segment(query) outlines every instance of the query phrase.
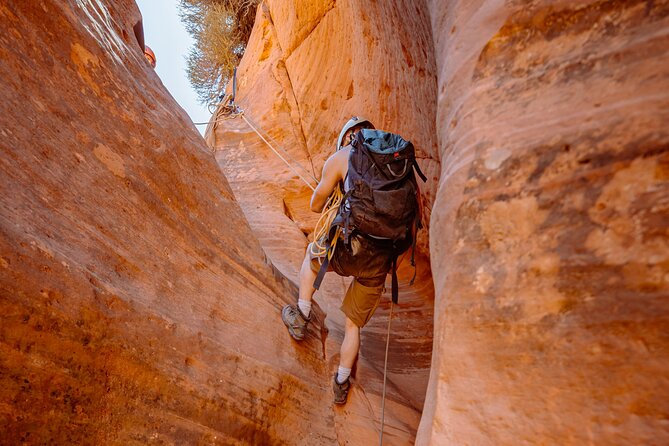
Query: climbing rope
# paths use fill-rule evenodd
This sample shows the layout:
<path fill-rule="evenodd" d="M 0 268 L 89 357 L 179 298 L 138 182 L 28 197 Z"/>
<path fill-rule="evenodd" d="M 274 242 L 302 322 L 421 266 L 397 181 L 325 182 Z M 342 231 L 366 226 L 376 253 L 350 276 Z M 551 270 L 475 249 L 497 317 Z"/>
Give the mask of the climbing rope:
<path fill-rule="evenodd" d="M 326 253 L 328 254 L 328 259 L 332 259 L 340 231 L 338 226 L 330 244 L 330 251 L 328 251 L 326 242 L 329 230 L 336 215 L 344 195 L 339 184 L 335 189 L 328 199 L 326 203 L 319 219 L 315 227 L 313 242 L 311 245 L 311 254 L 321 262 Z"/>
<path fill-rule="evenodd" d="M 255 127 L 261 131 L 267 140 L 271 141 L 276 147 L 288 157 L 290 158 L 294 165 L 295 165 L 304 171 L 308 177 L 318 184 L 319 180 L 312 174 L 310 170 L 305 167 L 296 160 L 291 158 L 289 152 L 283 148 L 281 146 L 267 131 L 263 130 L 261 126 L 255 120 L 250 117 L 248 113 L 244 113 L 245 118 L 249 120 L 253 125 Z M 313 170 L 313 164 L 312 167 Z"/>
<path fill-rule="evenodd" d="M 383 383 L 382 397 L 381 414 L 381 424 L 379 441 L 379 445 L 382 446 L 384 428 L 385 410 L 386 383 L 387 377 L 387 373 L 388 353 L 389 349 L 390 329 L 393 312 L 393 306 L 394 304 L 391 299 L 390 313 L 388 320 L 387 338 L 386 343 L 384 364 Z"/>
<path fill-rule="evenodd" d="M 243 110 L 233 102 L 231 95 L 227 95 L 218 103 L 213 103 L 208 105 L 209 112 L 212 114 L 212 118 L 206 122 L 194 122 L 193 125 L 208 125 L 211 123 L 216 123 L 235 118 L 242 114 Z"/>
<path fill-rule="evenodd" d="M 313 191 L 316 190 L 309 182 L 294 166 L 300 167 L 306 173 L 309 178 L 318 183 L 317 179 L 303 166 L 291 157 L 287 151 L 279 146 L 273 138 L 259 126 L 256 122 L 246 115 L 245 111 L 235 104 L 231 96 L 227 96 L 219 105 L 215 114 L 215 123 L 234 118 L 241 117 L 246 123 L 271 150 Z M 336 215 L 344 195 L 340 185 L 337 186 L 327 201 L 315 228 L 314 235 L 314 241 L 311 246 L 311 254 L 322 262 L 322 258 L 327 254 L 330 260 L 333 255 L 339 235 L 340 228 L 337 228 L 330 246 L 329 253 L 326 242 L 330 227 Z M 194 123 L 197 125 L 210 123 Z M 283 151 L 283 156 L 279 151 Z"/>
<path fill-rule="evenodd" d="M 203 125 L 216 124 L 223 121 L 241 117 L 246 123 L 258 136 L 313 192 L 315 188 L 304 175 L 295 168 L 296 165 L 304 171 L 308 177 L 318 184 L 318 180 L 310 173 L 308 169 L 292 158 L 288 152 L 277 144 L 275 140 L 256 123 L 256 122 L 246 115 L 244 110 L 234 103 L 231 95 L 227 95 L 217 106 L 216 112 L 212 115 L 212 119 L 208 122 L 198 122 L 193 124 L 198 125 Z M 276 145 L 271 144 L 271 139 Z M 282 155 L 279 150 L 285 154 Z"/>
<path fill-rule="evenodd" d="M 316 191 L 307 178 L 294 167 L 298 166 L 312 180 L 318 184 L 318 180 L 307 169 L 289 155 L 287 151 L 277 144 L 275 140 L 252 119 L 235 103 L 232 95 L 227 95 L 216 107 L 209 122 L 203 123 L 193 123 L 197 125 L 207 125 L 241 117 L 246 123 L 271 150 L 313 191 Z M 343 192 L 339 184 L 328 199 L 315 228 L 314 241 L 311 246 L 311 252 L 321 263 L 323 257 L 327 254 L 329 259 L 332 259 L 341 228 L 337 228 L 330 246 L 329 253 L 326 243 L 329 229 L 337 213 L 343 197 Z M 215 104 L 210 104 L 210 109 Z M 283 152 L 283 156 L 279 151 Z"/>
<path fill-rule="evenodd" d="M 303 175 L 289 162 L 278 151 L 260 132 L 251 122 L 245 115 L 243 111 L 240 114 L 241 117 L 247 124 L 266 144 L 297 176 L 311 189 L 315 192 L 315 189 Z M 294 160 L 290 159 L 305 170 L 307 170 Z"/>

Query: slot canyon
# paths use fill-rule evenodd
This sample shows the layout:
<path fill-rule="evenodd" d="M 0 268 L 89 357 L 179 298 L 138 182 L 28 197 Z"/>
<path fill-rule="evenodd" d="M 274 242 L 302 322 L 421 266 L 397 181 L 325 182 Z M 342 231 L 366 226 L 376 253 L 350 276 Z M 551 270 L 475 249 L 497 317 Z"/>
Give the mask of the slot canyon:
<path fill-rule="evenodd" d="M 142 15 L 133 0 L 0 0 L 0 135 L 0 444 L 371 445 L 379 441 L 386 334 L 391 308 L 387 292 L 362 336 L 347 405 L 332 405 L 332 376 L 337 365 L 345 320 L 339 306 L 350 279 L 328 274 L 315 299 L 314 317 L 304 342 L 293 342 L 280 318 L 280 308 L 297 300 L 297 273 L 319 216 L 308 209 L 312 190 L 271 150 L 276 149 L 303 174 L 319 178 L 344 122 L 356 114 L 413 142 L 427 182 L 421 184 L 424 229 L 418 235 L 416 282 L 407 258 L 400 266 L 399 304 L 392 308 L 383 445 L 661 445 L 669 443 L 669 129 L 669 1 L 634 0 L 310 1 L 266 0 L 258 4 L 253 31 L 237 71 L 235 102 L 244 115 L 229 118 L 219 106 L 202 137 L 145 60 L 132 29 Z"/>

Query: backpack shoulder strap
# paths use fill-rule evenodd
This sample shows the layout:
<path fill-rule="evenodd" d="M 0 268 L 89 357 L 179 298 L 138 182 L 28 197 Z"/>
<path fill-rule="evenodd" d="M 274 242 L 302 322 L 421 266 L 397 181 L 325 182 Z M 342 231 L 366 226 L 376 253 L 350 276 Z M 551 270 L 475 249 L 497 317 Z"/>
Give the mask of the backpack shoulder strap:
<path fill-rule="evenodd" d="M 313 283 L 313 287 L 317 290 L 319 289 L 326 272 L 328 271 L 328 268 L 332 251 L 336 248 L 335 243 L 333 243 L 333 239 L 336 234 L 336 228 L 339 224 L 335 218 L 328 231 L 325 243 L 326 250 L 325 257 L 317 274 L 317 276 Z"/>
<path fill-rule="evenodd" d="M 425 176 L 417 162 L 414 157 L 413 166 L 415 171 L 419 176 L 423 182 L 426 182 L 427 181 L 427 177 Z"/>
<path fill-rule="evenodd" d="M 316 279 L 315 279 L 313 284 L 313 288 L 317 290 L 319 289 L 321 284 L 328 269 L 329 265 L 329 255 L 331 247 L 329 240 L 327 243 L 327 248 L 326 252 L 325 257 L 317 275 Z"/>
<path fill-rule="evenodd" d="M 392 288 L 391 292 L 392 296 L 392 301 L 394 304 L 398 304 L 398 288 L 397 265 L 397 260 L 398 256 L 395 252 L 393 255 L 391 270 L 392 268 Z"/>

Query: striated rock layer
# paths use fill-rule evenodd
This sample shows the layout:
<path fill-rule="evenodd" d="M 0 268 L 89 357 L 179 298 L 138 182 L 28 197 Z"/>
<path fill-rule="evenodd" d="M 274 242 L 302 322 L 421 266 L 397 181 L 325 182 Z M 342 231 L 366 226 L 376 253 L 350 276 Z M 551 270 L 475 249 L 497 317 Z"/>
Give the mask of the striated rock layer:
<path fill-rule="evenodd" d="M 416 444 L 665 444 L 668 438 L 667 292 L 669 287 L 667 152 L 668 76 L 667 1 L 509 2 L 484 0 L 472 2 L 311 2 L 298 8 L 289 2 L 267 1 L 258 13 L 255 30 L 240 69 L 238 103 L 270 134 L 272 143 L 282 147 L 316 177 L 343 121 L 351 114 L 367 115 L 382 128 L 398 131 L 416 142 L 431 182 L 424 188 L 430 227 L 430 259 L 436 280 L 435 331 L 431 376 Z M 272 154 L 242 120 L 221 120 L 209 129 L 208 138 L 267 254 L 289 275 L 295 273 L 314 220 L 305 211 L 310 190 Z M 337 303 L 345 285 L 337 281 L 317 297 L 328 313 L 327 323 L 335 340 L 340 331 Z M 361 364 L 377 364 L 384 313 L 373 320 L 379 333 L 365 333 L 361 355 Z M 430 313 L 430 290 L 413 290 L 417 319 L 398 330 L 411 334 Z M 419 388 L 408 383 L 413 371 L 405 369 L 395 383 L 399 394 Z M 366 430 L 370 424 L 356 416 L 337 418 Z M 410 347 L 400 351 L 421 351 L 423 345 L 410 335 Z M 283 222 L 284 231 L 276 232 L 271 219 Z M 412 442 L 410 434 L 394 440 Z M 326 343 L 329 355 L 337 344 Z"/>
<path fill-rule="evenodd" d="M 402 266 L 401 306 L 394 308 L 384 444 L 668 444 L 669 208 L 669 52 L 669 1 L 500 1 L 407 2 L 319 1 L 301 5 L 268 0 L 259 7 L 254 31 L 239 72 L 238 103 L 267 140 L 305 168 L 300 175 L 318 177 L 343 122 L 353 113 L 368 116 L 378 127 L 401 133 L 415 143 L 429 180 L 423 189 L 430 236 L 423 238 L 417 286 L 407 286 L 412 270 Z M 337 360 L 344 316 L 337 309 L 347 281 L 330 276 L 317 297 L 327 316 L 317 309 L 308 341 L 298 345 L 289 338 L 277 314 L 281 305 L 295 299 L 293 280 L 316 218 L 306 211 L 311 190 L 275 156 L 243 120 L 218 118 L 206 134 L 216 160 L 144 60 L 131 29 L 140 17 L 132 1 L 50 0 L 38 2 L 0 2 L 0 105 L 3 109 L 0 144 L 0 430 L 3 444 L 375 444 L 378 434 L 388 300 L 365 329 L 350 401 L 344 408 L 332 408 L 330 382 Z"/>
<path fill-rule="evenodd" d="M 221 113 L 208 130 L 207 138 L 262 246 L 275 265 L 288 276 L 295 280 L 318 215 L 309 212 L 309 201 L 312 191 L 298 176 L 303 177 L 313 186 L 320 175 L 324 161 L 332 154 L 341 126 L 353 115 L 365 116 L 378 127 L 397 132 L 414 142 L 418 152 L 419 162 L 430 179 L 423 187 L 427 226 L 439 169 L 434 121 L 436 106 L 436 80 L 429 20 L 426 9 L 411 2 L 310 2 L 298 5 L 281 1 L 267 1 L 258 8 L 254 29 L 238 72 L 237 104 L 244 110 L 245 118 L 225 119 Z M 423 249 L 418 262 L 418 278 L 414 288 L 407 285 L 413 274 L 407 258 L 401 272 L 400 307 L 394 307 L 388 369 L 388 393 L 385 410 L 384 444 L 413 444 L 419 423 L 430 367 L 432 339 L 433 300 L 432 281 L 426 251 L 427 230 L 421 236 Z M 377 313 L 362 331 L 361 350 L 354 376 L 354 387 L 345 408 L 335 410 L 335 427 L 339 444 L 373 444 L 378 442 L 386 333 L 390 308 L 389 297 L 385 296 Z M 345 318 L 339 309 L 349 280 L 330 274 L 315 298 L 327 314 L 325 323 L 329 331 L 325 352 L 332 374 L 337 368 Z M 295 168 L 296 172 L 286 165 L 250 126 L 257 128 L 266 140 Z"/>
<path fill-rule="evenodd" d="M 335 444 L 328 371 L 323 356 L 320 321 L 316 320 L 309 340 L 298 348 L 283 336 L 285 328 L 276 315 L 283 304 L 294 299 L 296 289 L 270 266 L 205 143 L 145 61 L 132 31 L 140 15 L 133 1 L 40 1 L 0 1 L 0 106 L 2 110 L 0 158 L 0 444 L 295 444 L 297 430 L 303 444 Z"/>
<path fill-rule="evenodd" d="M 500 1 L 432 2 L 430 6 L 438 74 L 439 98 L 437 121 L 442 174 L 432 215 L 430 245 L 435 284 L 435 339 L 431 378 L 417 444 L 515 445 L 520 444 L 667 444 L 669 440 L 669 224 L 669 35 L 669 1 Z"/>

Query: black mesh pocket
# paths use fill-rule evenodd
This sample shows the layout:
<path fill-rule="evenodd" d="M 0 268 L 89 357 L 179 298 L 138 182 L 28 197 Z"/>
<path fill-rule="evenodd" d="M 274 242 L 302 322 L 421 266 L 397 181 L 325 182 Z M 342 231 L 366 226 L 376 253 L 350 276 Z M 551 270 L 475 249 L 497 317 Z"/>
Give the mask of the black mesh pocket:
<path fill-rule="evenodd" d="M 403 218 L 407 204 L 409 190 L 405 189 L 398 189 L 389 191 L 377 190 L 373 190 L 373 197 L 375 210 L 378 215 L 389 217 L 394 220 L 399 220 Z"/>

